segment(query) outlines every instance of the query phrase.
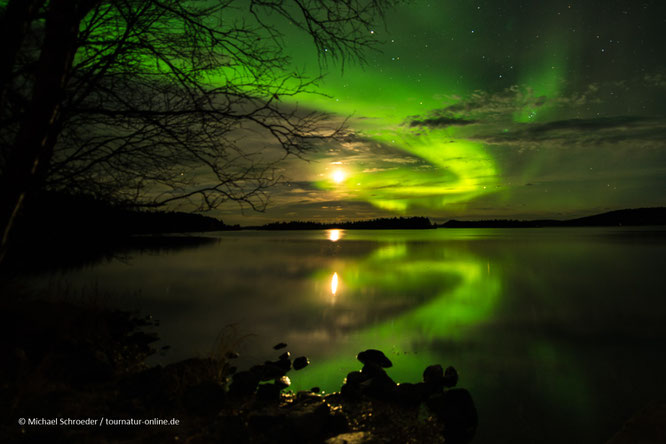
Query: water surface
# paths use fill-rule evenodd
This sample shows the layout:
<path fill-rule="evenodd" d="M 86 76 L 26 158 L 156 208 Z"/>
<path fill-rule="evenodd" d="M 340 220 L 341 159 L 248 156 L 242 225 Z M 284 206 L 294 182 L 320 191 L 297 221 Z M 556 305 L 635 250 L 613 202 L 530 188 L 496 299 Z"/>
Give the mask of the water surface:
<path fill-rule="evenodd" d="M 337 390 L 347 372 L 360 368 L 354 354 L 365 348 L 380 348 L 395 363 L 389 374 L 397 381 L 417 381 L 428 364 L 454 365 L 460 371 L 460 384 L 471 391 L 479 409 L 480 423 L 475 442 L 606 442 L 634 412 L 652 402 L 666 400 L 666 351 L 666 296 L 665 260 L 666 232 L 663 228 L 555 228 L 551 229 L 473 229 L 256 232 L 250 231 L 214 233 L 219 242 L 190 249 L 153 254 L 139 253 L 124 261 L 113 261 L 57 277 L 74 287 L 93 286 L 111 294 L 113 304 L 148 312 L 161 321 L 160 336 L 172 349 L 157 360 L 168 362 L 196 355 L 207 356 L 221 331 L 228 341 L 240 338 L 241 366 L 276 357 L 271 345 L 285 341 L 293 355 L 306 354 L 313 363 L 303 371 L 290 373 L 295 390 L 319 386 L 328 391 Z"/>

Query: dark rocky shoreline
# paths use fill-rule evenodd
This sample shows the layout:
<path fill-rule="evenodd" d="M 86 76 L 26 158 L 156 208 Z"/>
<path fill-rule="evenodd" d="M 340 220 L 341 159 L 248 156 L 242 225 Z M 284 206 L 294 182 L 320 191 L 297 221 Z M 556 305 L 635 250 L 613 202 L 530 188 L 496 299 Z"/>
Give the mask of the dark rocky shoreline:
<path fill-rule="evenodd" d="M 215 358 L 193 358 L 164 366 L 147 367 L 144 360 L 154 351 L 150 346 L 158 337 L 147 331 L 155 324 L 151 319 L 76 302 L 16 297 L 2 301 L 2 355 L 8 358 L 2 372 L 0 411 L 7 420 L 0 431 L 2 442 L 159 442 L 167 441 L 253 443 L 337 443 L 396 442 L 407 443 L 470 442 L 478 422 L 472 397 L 465 389 L 456 388 L 458 376 L 454 368 L 433 365 L 425 369 L 422 382 L 396 384 L 385 371 L 393 364 L 380 350 L 367 350 L 358 354 L 361 370 L 351 369 L 339 392 L 323 395 L 316 389 L 294 393 L 289 390 L 290 378 L 298 378 L 298 370 L 309 364 L 306 356 L 293 359 L 285 347 L 275 351 L 278 358 L 239 372 L 234 368 L 235 350 L 229 350 Z M 68 418 L 95 421 L 96 425 L 48 425 Z M 19 418 L 32 419 L 34 424 L 18 425 Z"/>

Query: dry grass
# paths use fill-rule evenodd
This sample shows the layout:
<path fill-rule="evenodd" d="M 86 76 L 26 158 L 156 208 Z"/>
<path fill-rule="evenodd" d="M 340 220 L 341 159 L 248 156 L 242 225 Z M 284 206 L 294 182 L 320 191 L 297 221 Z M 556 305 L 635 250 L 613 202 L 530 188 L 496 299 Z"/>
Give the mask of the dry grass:
<path fill-rule="evenodd" d="M 210 358 L 216 365 L 216 377 L 225 387 L 228 383 L 230 378 L 237 369 L 233 365 L 233 360 L 238 356 L 238 352 L 245 340 L 254 335 L 250 334 L 243 334 L 239 332 L 238 327 L 234 324 L 230 324 L 222 328 L 218 334 L 210 354 Z"/>

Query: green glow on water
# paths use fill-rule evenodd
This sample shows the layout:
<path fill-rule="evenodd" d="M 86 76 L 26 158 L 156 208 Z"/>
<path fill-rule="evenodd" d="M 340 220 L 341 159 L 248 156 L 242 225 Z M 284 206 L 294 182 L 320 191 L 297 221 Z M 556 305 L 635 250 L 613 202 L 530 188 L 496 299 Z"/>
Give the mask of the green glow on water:
<path fill-rule="evenodd" d="M 345 339 L 341 350 L 336 350 L 333 356 L 302 371 L 293 380 L 292 389 L 301 391 L 317 385 L 327 391 L 338 390 L 347 372 L 360 368 L 360 363 L 355 359 L 357 343 L 366 348 L 376 348 L 384 351 L 395 364 L 388 373 L 397 381 L 419 381 L 424 368 L 438 361 L 438 355 L 431 345 L 440 340 L 454 340 L 462 338 L 491 317 L 501 295 L 501 282 L 499 276 L 488 263 L 462 250 L 447 248 L 435 259 L 414 257 L 407 243 L 394 243 L 378 249 L 361 261 L 353 263 L 348 261 L 338 269 L 321 270 L 314 274 L 313 280 L 326 282 L 337 272 L 339 286 L 329 302 L 333 305 L 339 303 L 342 298 L 363 301 L 375 297 L 378 305 L 391 300 L 391 294 L 410 295 L 417 300 L 411 309 L 405 309 L 397 316 L 352 332 Z"/>

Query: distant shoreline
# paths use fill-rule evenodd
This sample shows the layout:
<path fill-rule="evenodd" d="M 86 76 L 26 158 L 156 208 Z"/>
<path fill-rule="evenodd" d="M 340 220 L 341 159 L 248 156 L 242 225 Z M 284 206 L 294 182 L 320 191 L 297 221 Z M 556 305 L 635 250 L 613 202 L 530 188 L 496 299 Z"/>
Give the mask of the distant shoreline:
<path fill-rule="evenodd" d="M 658 207 L 654 208 L 624 209 L 574 219 L 564 220 L 549 219 L 545 220 L 518 220 L 502 219 L 463 221 L 453 219 L 441 224 L 433 224 L 427 217 L 387 218 L 337 223 L 324 223 L 308 221 L 275 222 L 259 226 L 249 226 L 239 227 L 240 230 L 288 231 L 299 230 L 346 229 L 352 230 L 359 229 L 422 229 L 445 228 L 534 228 L 557 227 L 599 227 L 622 226 L 659 226 L 666 225 L 666 207 Z"/>
<path fill-rule="evenodd" d="M 531 228 L 554 227 L 599 227 L 622 226 L 653 226 L 666 225 L 666 207 L 657 207 L 655 208 L 623 209 L 584 217 L 566 220 L 532 220 L 528 221 L 514 220 L 489 220 L 467 221 L 450 220 L 438 226 L 445 228 Z"/>
<path fill-rule="evenodd" d="M 56 241 L 70 243 L 75 239 L 83 239 L 87 244 L 93 239 L 100 240 L 100 232 L 105 243 L 138 235 L 164 235 L 178 233 L 199 233 L 219 231 L 257 230 L 286 231 L 290 230 L 357 229 L 371 229 L 375 230 L 394 229 L 475 228 L 525 228 L 603 226 L 633 226 L 666 225 L 666 207 L 660 207 L 617 210 L 580 218 L 565 220 L 521 220 L 503 219 L 481 220 L 449 220 L 444 223 L 433 223 L 430 218 L 422 216 L 398 217 L 387 217 L 339 222 L 325 222 L 301 220 L 276 221 L 261 225 L 242 226 L 225 224 L 221 219 L 202 214 L 170 211 L 150 211 L 118 207 L 86 196 L 71 196 L 55 193 L 48 193 L 35 197 L 27 205 L 16 230 L 14 242 L 38 246 Z"/>

